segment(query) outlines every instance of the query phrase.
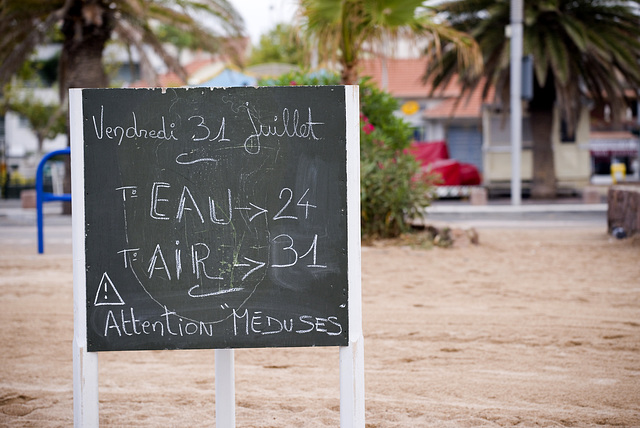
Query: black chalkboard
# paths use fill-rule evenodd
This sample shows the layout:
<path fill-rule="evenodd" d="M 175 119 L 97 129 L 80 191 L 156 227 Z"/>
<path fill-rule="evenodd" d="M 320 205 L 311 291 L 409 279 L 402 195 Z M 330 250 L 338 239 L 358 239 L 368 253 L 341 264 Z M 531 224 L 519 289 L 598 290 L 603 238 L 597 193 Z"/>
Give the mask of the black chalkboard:
<path fill-rule="evenodd" d="M 88 351 L 161 349 L 267 347 L 278 346 L 344 346 L 348 344 L 347 192 L 345 86 L 317 87 L 125 89 L 82 90 L 84 159 L 87 337 Z"/>

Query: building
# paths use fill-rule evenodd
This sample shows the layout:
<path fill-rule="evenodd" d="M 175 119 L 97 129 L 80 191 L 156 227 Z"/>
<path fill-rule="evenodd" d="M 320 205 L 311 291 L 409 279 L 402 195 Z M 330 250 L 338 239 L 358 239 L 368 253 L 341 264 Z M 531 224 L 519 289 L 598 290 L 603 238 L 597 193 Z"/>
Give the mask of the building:
<path fill-rule="evenodd" d="M 435 91 L 422 80 L 427 63 L 425 58 L 370 58 L 361 61 L 360 76 L 369 76 L 381 88 L 386 90 L 399 100 L 400 108 L 396 113 L 413 126 L 415 139 L 419 141 L 446 141 L 451 158 L 475 165 L 482 173 L 484 186 L 497 192 L 510 189 L 511 163 L 510 123 L 509 114 L 493 103 L 494 94 L 490 91 L 483 99 L 481 85 L 472 93 L 460 99 L 460 87 L 453 83 Z M 611 176 L 608 170 L 611 163 L 621 161 L 626 164 L 629 178 L 638 175 L 638 154 L 640 140 L 628 130 L 634 126 L 639 127 L 637 107 L 633 108 L 635 98 L 630 93 L 630 107 L 627 113 L 628 121 L 625 132 L 612 132 L 612 125 L 598 121 L 598 112 L 603 109 L 584 107 L 574 133 L 569 135 L 558 111 L 554 113 L 553 151 L 559 192 L 578 193 L 588 185 L 611 183 Z M 524 191 L 529 189 L 533 173 L 532 136 L 532 124 L 525 108 L 523 112 L 523 148 L 521 158 L 521 175 Z"/>
<path fill-rule="evenodd" d="M 109 65 L 111 84 L 116 87 L 139 86 L 160 86 L 167 87 L 201 83 L 222 73 L 221 82 L 240 77 L 234 70 L 225 71 L 228 63 L 238 63 L 249 47 L 249 37 L 224 40 L 224 52 L 232 52 L 228 55 L 214 54 L 197 51 L 179 51 L 171 46 L 165 47 L 183 63 L 187 64 L 184 68 L 189 81 L 185 82 L 175 73 L 167 71 L 167 65 L 149 48 L 145 48 L 147 61 L 143 61 L 140 54 L 135 48 L 128 50 L 122 45 L 117 43 L 110 43 L 106 46 L 103 57 L 104 62 Z M 14 112 L 9 111 L 5 116 L 0 116 L 0 161 L 9 172 L 14 172 L 14 176 L 24 177 L 28 181 L 33 181 L 38 164 L 43 154 L 66 147 L 68 143 L 66 135 L 60 135 L 54 139 L 46 139 L 43 143 L 41 152 L 38 148 L 38 141 L 27 120 Z M 23 91 L 25 95 L 55 105 L 60 103 L 58 90 L 54 85 L 57 76 L 51 79 L 43 79 L 42 87 L 31 88 L 33 82 L 28 82 Z M 37 48 L 33 57 L 35 61 L 42 63 L 55 63 L 53 68 L 57 71 L 57 62 L 61 49 L 61 44 L 48 44 Z"/>

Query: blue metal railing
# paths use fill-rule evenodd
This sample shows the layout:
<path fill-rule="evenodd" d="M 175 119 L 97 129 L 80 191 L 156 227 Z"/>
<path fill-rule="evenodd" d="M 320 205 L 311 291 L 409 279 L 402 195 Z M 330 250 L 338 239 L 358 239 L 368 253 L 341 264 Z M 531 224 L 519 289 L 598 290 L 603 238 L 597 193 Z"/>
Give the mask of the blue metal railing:
<path fill-rule="evenodd" d="M 54 201 L 71 201 L 71 194 L 55 194 L 43 191 L 43 173 L 46 162 L 52 157 L 60 155 L 70 155 L 70 149 L 68 148 L 52 151 L 43 157 L 38 166 L 36 174 L 36 202 L 37 218 L 38 240 L 38 251 L 41 255 L 44 251 L 43 226 L 43 203 Z"/>

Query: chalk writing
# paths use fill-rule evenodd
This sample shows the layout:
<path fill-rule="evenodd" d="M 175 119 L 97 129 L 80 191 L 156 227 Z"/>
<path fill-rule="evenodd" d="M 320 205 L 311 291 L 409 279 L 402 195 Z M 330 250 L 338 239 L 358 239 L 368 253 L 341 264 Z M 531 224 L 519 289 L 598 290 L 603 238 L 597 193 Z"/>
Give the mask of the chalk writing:
<path fill-rule="evenodd" d="M 122 309 L 118 311 L 110 310 L 106 313 L 103 333 L 104 337 L 116 335 L 120 337 L 125 336 L 150 335 L 163 336 L 213 336 L 215 329 L 225 328 L 220 326 L 185 319 L 165 307 L 163 313 L 156 319 L 141 319 L 136 316 L 134 307 L 129 307 L 128 310 Z M 302 335 L 314 332 L 325 334 L 329 336 L 337 336 L 342 334 L 343 328 L 336 316 L 321 317 L 308 315 L 286 318 L 276 317 L 265 314 L 261 311 L 255 311 L 251 312 L 246 309 L 239 311 L 234 310 L 230 322 L 233 327 L 233 335 L 238 336 L 286 334 Z"/>
<path fill-rule="evenodd" d="M 301 92 L 262 91 L 249 88 L 200 90 L 83 90 L 85 151 L 85 219 L 87 249 L 88 333 L 90 350 L 268 346 L 345 345 L 348 338 L 348 308 L 346 246 L 346 123 L 341 111 L 345 104 L 343 88 L 306 88 Z"/>
<path fill-rule="evenodd" d="M 233 329 L 234 335 L 245 335 L 256 334 L 265 335 L 276 334 L 285 332 L 287 333 L 306 334 L 314 331 L 332 336 L 336 336 L 341 334 L 343 330 L 336 316 L 320 317 L 315 317 L 308 315 L 301 315 L 295 318 L 281 319 L 265 314 L 261 311 L 250 312 L 246 309 L 242 311 L 237 311 L 233 309 Z"/>
<path fill-rule="evenodd" d="M 209 138 L 211 135 L 211 131 L 208 125 L 205 124 L 205 118 L 202 116 L 192 116 L 187 119 L 190 120 L 194 119 L 197 123 L 197 132 L 192 135 L 191 140 L 194 141 L 201 141 L 205 140 L 210 141 L 231 141 L 225 137 L 225 118 L 223 117 L 217 134 L 214 138 Z"/>
<path fill-rule="evenodd" d="M 326 123 L 312 120 L 312 108 L 307 108 L 307 119 L 301 121 L 298 109 L 294 109 L 291 115 L 289 108 L 282 108 L 281 119 L 277 115 L 268 121 L 261 121 L 252 114 L 249 103 L 246 103 L 246 117 L 251 126 L 252 133 L 244 139 L 244 147 L 248 154 L 256 154 L 260 153 L 260 137 L 283 137 L 303 139 L 317 141 L 323 139 L 316 134 L 316 129 Z M 104 105 L 101 105 L 99 117 L 92 115 L 93 130 L 97 139 L 101 140 L 105 139 L 115 141 L 120 145 L 125 141 L 142 139 L 147 140 L 166 140 L 179 141 L 175 135 L 177 123 L 170 122 L 168 131 L 165 115 L 160 116 L 159 120 L 160 124 L 156 128 L 140 126 L 138 116 L 135 111 L 130 112 L 130 120 L 124 124 L 105 123 L 105 116 Z M 191 126 L 190 141 L 195 142 L 230 142 L 232 139 L 225 137 L 226 127 L 226 118 L 222 116 L 217 132 L 214 137 L 211 127 L 203 115 L 192 115 L 186 119 Z M 190 164 L 202 161 L 218 161 L 211 158 L 205 158 L 188 161 L 180 160 L 188 153 L 182 153 L 176 159 L 176 163 Z"/>
<path fill-rule="evenodd" d="M 124 301 L 117 290 L 107 273 L 105 272 L 103 275 L 97 290 L 96 295 L 94 301 L 94 306 L 113 305 L 124 305 Z"/>
<path fill-rule="evenodd" d="M 169 195 L 172 184 L 168 182 L 152 182 L 149 194 L 149 218 L 156 220 L 169 220 L 173 219 L 178 222 L 182 222 L 188 213 L 202 223 L 209 221 L 214 224 L 227 225 L 232 222 L 234 210 L 245 211 L 250 214 L 248 220 L 252 221 L 262 214 L 269 214 L 269 209 L 262 207 L 251 201 L 247 201 L 245 206 L 236 206 L 239 198 L 233 198 L 231 189 L 226 189 L 224 196 L 218 197 L 192 192 L 189 186 L 182 186 L 179 196 L 174 199 L 169 199 Z M 307 188 L 296 203 L 292 205 L 294 194 L 291 188 L 283 187 L 278 194 L 279 208 L 272 220 L 289 220 L 309 219 L 310 210 L 319 207 L 306 199 L 311 189 Z M 134 189 L 134 193 L 140 186 L 127 186 L 126 189 L 121 187 L 116 189 L 123 191 L 123 201 L 127 200 L 124 194 L 127 189 Z M 303 208 L 304 215 L 300 218 L 298 212 Z M 200 207 L 204 207 L 208 211 L 204 211 Z"/>
<path fill-rule="evenodd" d="M 170 128 L 168 133 L 165 121 L 165 117 L 161 116 L 161 124 L 159 128 L 153 129 L 139 127 L 135 111 L 131 113 L 132 120 L 129 126 L 123 125 L 105 126 L 104 121 L 104 106 L 101 106 L 99 124 L 97 123 L 95 115 L 92 118 L 95 135 L 99 141 L 105 138 L 109 140 L 117 140 L 119 146 L 126 137 L 127 140 L 138 139 L 142 139 L 177 140 L 173 129 L 176 125 L 174 122 L 169 125 Z"/>
<path fill-rule="evenodd" d="M 182 165 L 190 165 L 195 164 L 201 162 L 208 162 L 217 163 L 219 160 L 216 158 L 205 157 L 201 158 L 197 158 L 190 160 L 188 159 L 184 159 L 189 157 L 189 153 L 180 153 L 176 158 L 176 163 Z"/>

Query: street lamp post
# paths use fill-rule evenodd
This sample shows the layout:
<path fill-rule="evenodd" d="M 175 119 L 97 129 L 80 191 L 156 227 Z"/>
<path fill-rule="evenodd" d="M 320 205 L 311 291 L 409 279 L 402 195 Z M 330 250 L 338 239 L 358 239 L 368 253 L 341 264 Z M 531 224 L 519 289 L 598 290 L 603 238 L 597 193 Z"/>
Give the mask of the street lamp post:
<path fill-rule="evenodd" d="M 521 164 L 522 142 L 522 105 L 521 101 L 522 85 L 521 79 L 522 73 L 522 61 L 523 19 L 523 0 L 511 0 L 510 25 L 510 107 L 510 115 L 511 125 L 510 129 L 511 149 L 511 205 L 521 205 Z"/>

